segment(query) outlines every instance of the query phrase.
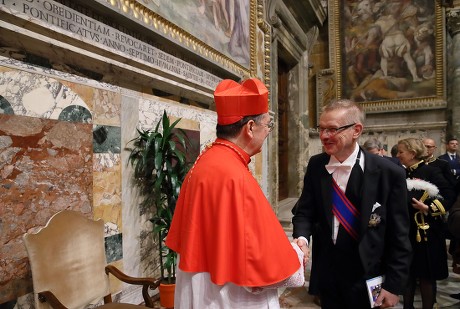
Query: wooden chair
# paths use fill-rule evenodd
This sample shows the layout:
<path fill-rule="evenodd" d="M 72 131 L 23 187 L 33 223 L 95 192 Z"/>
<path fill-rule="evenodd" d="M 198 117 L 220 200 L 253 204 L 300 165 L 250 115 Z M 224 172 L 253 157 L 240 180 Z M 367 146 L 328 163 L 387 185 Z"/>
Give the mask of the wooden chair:
<path fill-rule="evenodd" d="M 46 226 L 34 234 L 26 233 L 23 237 L 31 265 L 34 292 L 36 309 L 44 309 L 55 308 L 62 309 L 67 308 L 76 309 L 99 303 L 104 299 L 104 304 L 97 308 L 112 309 L 141 309 L 146 307 L 132 304 L 112 303 L 109 285 L 109 273 L 124 282 L 142 286 L 142 293 L 146 306 L 153 308 L 153 302 L 148 293 L 149 288 L 153 289 L 159 286 L 160 280 L 155 281 L 151 278 L 136 278 L 125 275 L 114 266 L 107 265 L 104 244 L 104 222 L 100 219 L 96 221 L 86 218 L 78 212 L 68 210 L 64 210 L 51 217 Z"/>

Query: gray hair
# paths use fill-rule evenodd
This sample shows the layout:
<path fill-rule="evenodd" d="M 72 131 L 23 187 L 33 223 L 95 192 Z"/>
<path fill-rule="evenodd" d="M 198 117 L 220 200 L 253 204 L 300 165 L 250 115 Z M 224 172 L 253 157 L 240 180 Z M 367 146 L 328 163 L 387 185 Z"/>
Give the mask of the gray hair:
<path fill-rule="evenodd" d="M 337 100 L 333 100 L 326 105 L 322 109 L 322 113 L 323 113 L 335 110 L 342 109 L 346 110 L 346 114 L 345 119 L 347 123 L 359 123 L 364 124 L 365 118 L 365 114 L 361 106 L 353 101 L 348 99 L 339 99 Z"/>
<path fill-rule="evenodd" d="M 364 142 L 363 147 L 366 150 L 374 149 L 378 149 L 379 150 L 383 148 L 382 145 L 382 143 L 376 138 L 370 138 Z"/>

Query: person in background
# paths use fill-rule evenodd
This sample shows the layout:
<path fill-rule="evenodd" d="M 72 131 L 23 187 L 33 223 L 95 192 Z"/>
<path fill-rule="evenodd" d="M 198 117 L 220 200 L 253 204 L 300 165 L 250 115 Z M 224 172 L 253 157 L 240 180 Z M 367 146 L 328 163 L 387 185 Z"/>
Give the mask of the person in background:
<path fill-rule="evenodd" d="M 380 141 L 377 140 L 379 139 L 373 138 L 368 138 L 363 144 L 363 149 L 372 154 L 377 154 L 375 155 L 383 156 L 381 152 L 381 151 L 383 148 Z"/>
<path fill-rule="evenodd" d="M 422 141 L 416 138 L 408 138 L 398 141 L 398 156 L 406 170 L 408 197 L 406 203 L 410 213 L 410 239 L 414 253 L 410 269 L 410 275 L 407 288 L 404 294 L 404 309 L 414 309 L 413 305 L 416 286 L 419 282 L 423 309 L 432 309 L 436 300 L 436 280 L 448 278 L 447 255 L 446 244 L 444 234 L 443 217 L 453 202 L 454 192 L 450 184 L 443 176 L 439 169 L 426 164 L 424 160 L 427 154 L 426 149 Z"/>
<path fill-rule="evenodd" d="M 304 282 L 304 254 L 295 243 L 290 243 L 282 227 L 259 185 L 248 168 L 252 156 L 260 152 L 264 142 L 274 125 L 268 113 L 268 90 L 262 82 L 256 79 L 249 79 L 240 84 L 228 79 L 219 83 L 214 93 L 217 115 L 216 140 L 202 152 L 185 178 L 179 195 L 170 230 L 166 239 L 166 245 L 178 253 L 178 262 L 175 295 L 175 309 L 192 308 L 196 309 L 217 308 L 280 308 L 277 287 L 302 286 Z"/>
<path fill-rule="evenodd" d="M 394 145 L 393 145 L 390 151 L 390 157 L 387 157 L 389 160 L 402 167 L 402 165 L 398 157 L 397 158 L 398 149 L 398 145 L 396 144 Z"/>
<path fill-rule="evenodd" d="M 431 166 L 433 166 L 439 169 L 445 178 L 450 182 L 453 188 L 455 185 L 455 180 L 451 172 L 449 163 L 447 161 L 434 157 L 434 153 L 437 147 L 435 142 L 433 139 L 429 138 L 424 138 L 422 141 L 425 147 L 427 152 L 427 156 L 424 159 L 425 163 Z"/>
<path fill-rule="evenodd" d="M 455 186 L 455 180 L 451 172 L 449 162 L 439 159 L 434 156 L 434 153 L 437 147 L 435 141 L 430 138 L 424 138 L 422 141 L 427 151 L 427 155 L 424 159 L 426 164 L 434 167 L 439 169 L 446 180 L 448 180 L 453 189 Z M 449 248 L 448 252 L 454 257 L 457 245 L 457 241 L 452 235 L 449 231 L 447 227 L 446 222 L 444 222 L 444 237 L 450 240 L 449 244 Z M 437 289 L 436 280 L 434 283 L 434 287 L 435 293 Z M 450 294 L 454 298 L 460 294 Z"/>
<path fill-rule="evenodd" d="M 411 256 L 411 248 L 409 238 L 409 218 L 405 200 L 407 195 L 404 170 L 384 158 L 370 154 L 360 148 L 357 142 L 363 131 L 364 113 L 359 105 L 349 100 L 335 100 L 324 106 L 319 122 L 318 131 L 325 152 L 311 157 L 305 174 L 302 193 L 297 203 L 292 221 L 294 239 L 308 257 L 309 252 L 308 243 L 313 234 L 311 279 L 319 292 L 322 309 L 367 309 L 371 307 L 368 295 L 366 280 L 380 276 L 385 277 L 381 291 L 375 302 L 381 308 L 394 307 L 399 301 L 399 295 L 403 292 L 408 275 Z"/>
<path fill-rule="evenodd" d="M 391 157 L 393 157 L 397 158 L 398 148 L 397 144 L 393 145 L 390 151 Z"/>
<path fill-rule="evenodd" d="M 449 233 L 450 237 L 449 252 L 452 257 L 452 271 L 456 274 L 460 274 L 460 190 L 458 184 L 456 188 L 457 198 L 455 202 L 449 211 L 447 223 Z M 460 300 L 460 293 L 454 293 L 449 296 L 455 299 Z"/>
<path fill-rule="evenodd" d="M 449 212 L 448 221 L 448 227 L 453 237 L 457 238 L 455 239 L 460 239 L 460 193 L 458 190 L 456 191 L 458 195 L 456 200 Z"/>
<path fill-rule="evenodd" d="M 380 142 L 379 142 L 380 144 L 380 148 L 381 146 L 380 152 L 381 156 L 386 157 L 388 157 L 387 146 L 388 145 L 384 145 Z"/>
<path fill-rule="evenodd" d="M 447 161 L 449 164 L 451 173 L 453 176 L 454 181 L 457 192 L 459 192 L 460 180 L 460 159 L 458 153 L 458 139 L 454 137 L 449 137 L 446 142 L 446 153 L 440 156 L 439 155 L 439 159 Z M 452 268 L 454 273 L 460 273 L 460 239 L 454 236 L 453 236 L 449 245 L 449 252 L 452 256 L 453 260 L 452 264 Z M 460 293 L 450 294 L 450 297 L 460 300 Z M 449 217 L 453 216 L 449 211 Z"/>
<path fill-rule="evenodd" d="M 458 153 L 458 141 L 456 138 L 452 137 L 447 140 L 446 147 L 446 153 L 440 156 L 439 157 L 439 158 L 448 162 L 450 166 L 451 172 L 454 178 L 456 183 L 459 181 L 460 177 L 460 159 Z"/>

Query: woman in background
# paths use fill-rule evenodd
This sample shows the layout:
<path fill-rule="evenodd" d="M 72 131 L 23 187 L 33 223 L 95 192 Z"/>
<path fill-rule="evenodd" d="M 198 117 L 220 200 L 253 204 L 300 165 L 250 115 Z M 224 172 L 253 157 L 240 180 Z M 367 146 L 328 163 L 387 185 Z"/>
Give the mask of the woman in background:
<path fill-rule="evenodd" d="M 420 139 L 409 138 L 398 141 L 398 152 L 397 156 L 406 168 L 408 191 L 408 204 L 410 215 L 412 219 L 409 236 L 413 247 L 413 258 L 408 286 L 404 295 L 404 309 L 414 309 L 413 303 L 417 279 L 419 280 L 423 309 L 432 309 L 436 301 L 436 280 L 448 278 L 447 254 L 443 228 L 444 215 L 451 205 L 455 197 L 455 193 L 449 182 L 445 179 L 439 169 L 426 165 L 423 159 L 427 154 L 425 146 Z"/>

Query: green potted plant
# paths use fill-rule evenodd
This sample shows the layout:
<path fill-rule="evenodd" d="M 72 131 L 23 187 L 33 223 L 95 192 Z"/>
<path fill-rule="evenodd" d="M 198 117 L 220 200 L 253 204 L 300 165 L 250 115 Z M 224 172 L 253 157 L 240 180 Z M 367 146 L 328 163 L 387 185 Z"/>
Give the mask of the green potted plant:
<path fill-rule="evenodd" d="M 150 209 L 154 215 L 150 220 L 153 224 L 153 233 L 158 236 L 158 250 L 160 265 L 160 271 L 163 283 L 160 287 L 160 302 L 163 307 L 173 307 L 174 305 L 166 302 L 162 289 L 172 289 L 166 285 L 175 284 L 176 253 L 164 245 L 164 240 L 168 234 L 180 188 L 190 165 L 186 159 L 186 151 L 189 144 L 184 131 L 175 127 L 181 118 L 171 123 L 165 111 L 153 130 L 143 130 L 137 129 L 139 136 L 129 142 L 133 144 L 129 157 L 129 161 L 134 168 L 134 182 L 138 187 L 142 198 L 140 206 L 145 210 Z"/>

